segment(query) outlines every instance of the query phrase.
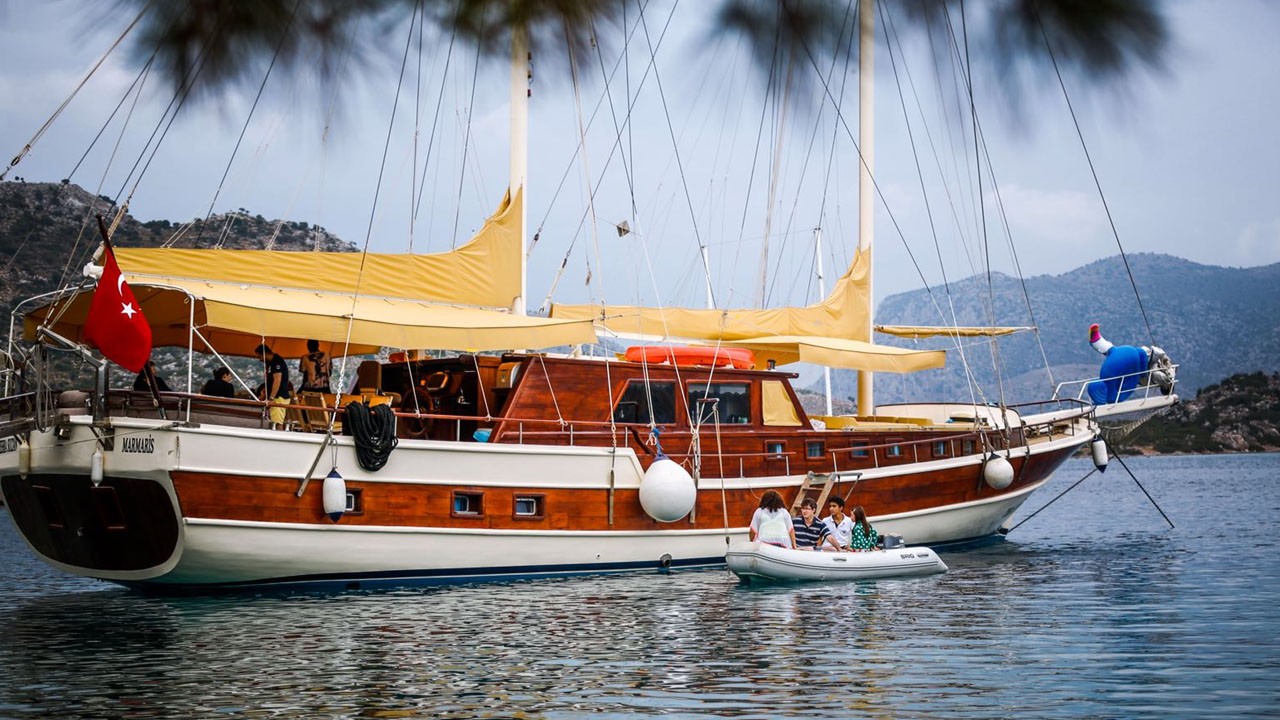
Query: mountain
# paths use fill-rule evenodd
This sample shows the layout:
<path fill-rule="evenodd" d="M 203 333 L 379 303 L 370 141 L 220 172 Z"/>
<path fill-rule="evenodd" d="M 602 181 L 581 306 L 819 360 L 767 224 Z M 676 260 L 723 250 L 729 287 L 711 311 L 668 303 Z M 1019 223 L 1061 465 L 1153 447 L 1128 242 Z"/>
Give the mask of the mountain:
<path fill-rule="evenodd" d="M 955 307 L 957 325 L 1038 325 L 1040 334 L 1026 332 L 998 339 L 996 363 L 1004 370 L 1004 398 L 1011 403 L 1041 395 L 1054 387 L 1045 368 L 1046 356 L 1055 382 L 1095 377 L 1102 359 L 1087 342 L 1089 323 L 1100 323 L 1104 336 L 1116 344 L 1158 345 L 1180 366 L 1178 392 L 1184 396 L 1232 374 L 1280 370 L 1280 264 L 1251 268 L 1228 268 L 1202 265 L 1164 254 L 1140 253 L 1128 256 L 1128 268 L 1120 256 L 1103 259 L 1060 275 L 1034 276 L 1022 281 L 1004 274 L 993 274 L 989 293 L 986 277 L 972 277 L 944 287 L 898 294 L 886 298 L 877 309 L 878 325 L 944 325 L 934 306 Z M 949 349 L 947 368 L 905 376 L 877 375 L 876 403 L 941 398 L 969 402 L 968 384 L 964 382 L 966 364 L 988 394 L 978 401 L 999 400 L 988 339 L 969 339 L 963 358 L 946 340 L 910 341 L 878 334 L 876 342 L 907 347 Z M 854 372 L 842 371 L 833 375 L 833 394 L 843 398 L 855 394 Z M 1142 297 L 1139 306 L 1129 281 L 1130 270 Z M 992 297 L 990 314 L 984 303 Z"/>
<path fill-rule="evenodd" d="M 74 282 L 100 239 L 94 215 L 102 214 L 109 224 L 116 208 L 110 198 L 93 194 L 71 183 L 0 182 L 0 306 L 6 317 L 16 301 L 56 289 L 64 278 Z M 129 247 L 157 247 L 168 241 L 175 247 L 212 246 L 221 243 L 222 247 L 287 250 L 312 250 L 318 244 L 321 250 L 353 250 L 357 248 L 308 223 L 266 219 L 242 209 L 238 213 L 217 214 L 184 222 L 159 220 L 143 223 L 126 214 L 113 235 L 114 243 Z"/>

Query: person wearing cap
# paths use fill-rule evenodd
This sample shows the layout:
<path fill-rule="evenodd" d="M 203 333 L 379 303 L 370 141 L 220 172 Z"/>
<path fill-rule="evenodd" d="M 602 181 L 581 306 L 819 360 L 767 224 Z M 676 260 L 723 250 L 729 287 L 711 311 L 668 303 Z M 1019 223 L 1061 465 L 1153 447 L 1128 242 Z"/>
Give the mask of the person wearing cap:
<path fill-rule="evenodd" d="M 199 394 L 218 397 L 233 398 L 235 394 L 234 387 L 230 382 L 231 372 L 226 366 L 214 370 L 213 377 L 204 384 Z"/>
<path fill-rule="evenodd" d="M 289 380 L 289 373 L 286 361 L 278 354 L 274 353 L 268 345 L 263 343 L 256 348 L 255 352 L 264 364 L 264 383 L 260 399 L 273 403 L 269 409 L 270 419 L 272 429 L 279 429 L 285 423 L 286 409 L 282 406 L 289 403 L 292 395 L 292 386 Z"/>

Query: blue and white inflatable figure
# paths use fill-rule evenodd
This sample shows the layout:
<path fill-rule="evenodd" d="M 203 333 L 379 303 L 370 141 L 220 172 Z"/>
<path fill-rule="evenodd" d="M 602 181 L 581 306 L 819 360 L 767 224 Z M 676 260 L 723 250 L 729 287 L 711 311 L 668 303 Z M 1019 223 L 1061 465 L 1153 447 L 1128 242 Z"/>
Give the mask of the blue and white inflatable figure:
<path fill-rule="evenodd" d="M 1166 395 L 1172 388 L 1172 378 L 1162 374 L 1159 378 L 1147 376 L 1154 365 L 1167 365 L 1166 354 L 1158 347 L 1142 347 L 1127 345 L 1116 346 L 1101 336 L 1098 323 L 1090 326 L 1090 343 L 1094 349 L 1103 354 L 1105 358 L 1100 369 L 1099 379 L 1089 382 L 1087 386 L 1088 394 L 1095 405 L 1115 403 L 1128 399 L 1139 385 L 1158 384 Z"/>

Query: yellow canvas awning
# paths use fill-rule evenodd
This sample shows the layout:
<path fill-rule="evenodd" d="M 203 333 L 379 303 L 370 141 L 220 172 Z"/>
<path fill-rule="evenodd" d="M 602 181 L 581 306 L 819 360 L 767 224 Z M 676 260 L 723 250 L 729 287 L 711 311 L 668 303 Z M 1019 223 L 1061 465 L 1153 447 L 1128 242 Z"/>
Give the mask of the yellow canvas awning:
<path fill-rule="evenodd" d="M 805 362 L 831 367 L 876 372 L 906 373 L 943 367 L 945 363 L 945 351 L 939 350 L 922 351 L 879 345 L 848 339 L 823 337 L 773 336 L 729 341 L 724 345 L 749 348 L 755 353 L 758 368 L 772 359 L 777 365 Z"/>
<path fill-rule="evenodd" d="M 876 331 L 885 334 L 906 338 L 917 339 L 940 336 L 961 337 L 987 337 L 1002 336 L 1032 330 L 1032 327 L 975 327 L 971 326 L 957 327 L 933 326 L 900 326 L 876 325 Z"/>
<path fill-rule="evenodd" d="M 618 335 L 673 339 L 736 340 L 766 336 L 804 336 L 844 338 L 855 340 L 869 338 L 869 287 L 870 251 L 859 251 L 845 274 L 838 279 L 830 295 L 823 301 L 813 305 L 762 310 L 744 309 L 728 309 L 652 308 L 635 306 L 553 305 L 550 314 L 552 318 L 594 320 L 599 327 Z"/>
<path fill-rule="evenodd" d="M 525 249 L 520 245 L 519 229 L 522 192 L 517 192 L 513 199 L 508 192 L 500 206 L 470 241 L 453 251 L 435 254 L 388 254 L 337 252 L 299 252 L 231 249 L 113 248 L 118 264 L 130 284 L 149 281 L 161 285 L 171 285 L 175 279 L 199 279 L 214 282 L 266 286 L 394 298 L 412 298 L 448 304 L 509 310 L 521 288 L 520 259 Z"/>
<path fill-rule="evenodd" d="M 426 348 L 471 351 L 535 348 L 595 342 L 595 332 L 590 322 L 554 320 L 516 315 L 489 310 L 436 305 L 414 300 L 360 297 L 315 291 L 184 281 L 165 287 L 130 282 L 153 333 L 153 345 L 186 347 L 193 300 L 195 327 L 208 343 L 196 339 L 195 350 L 207 351 L 210 345 L 222 354 L 249 356 L 264 338 L 274 351 L 287 356 L 303 354 L 307 338 L 319 340 L 333 356 L 341 355 L 349 333 L 351 347 L 348 354 L 366 354 L 381 348 Z M 75 297 L 52 329 L 66 338 L 80 342 L 93 290 L 84 290 Z M 25 321 L 28 339 L 33 338 L 36 326 L 49 314 L 49 306 L 29 312 Z"/>

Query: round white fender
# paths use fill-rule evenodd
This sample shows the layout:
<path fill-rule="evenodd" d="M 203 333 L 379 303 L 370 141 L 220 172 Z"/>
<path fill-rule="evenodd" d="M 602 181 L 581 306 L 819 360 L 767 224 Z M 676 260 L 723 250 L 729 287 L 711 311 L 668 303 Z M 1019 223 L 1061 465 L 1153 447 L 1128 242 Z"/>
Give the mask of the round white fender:
<path fill-rule="evenodd" d="M 650 517 L 659 522 L 673 522 L 686 516 L 693 508 L 696 501 L 697 490 L 692 477 L 682 466 L 664 456 L 657 459 L 644 474 L 639 489 L 639 499 L 643 509 Z"/>
<path fill-rule="evenodd" d="M 1013 466 L 1007 459 L 992 452 L 988 457 L 983 472 L 983 478 L 990 487 L 997 490 L 1002 490 L 1010 486 L 1013 481 L 1015 472 Z"/>
<path fill-rule="evenodd" d="M 1101 472 L 1105 472 L 1109 459 L 1106 443 L 1102 437 L 1098 436 L 1091 441 L 1091 450 L 1092 458 L 1096 468 Z"/>
<path fill-rule="evenodd" d="M 324 512 L 333 522 L 338 522 L 344 514 L 346 507 L 346 494 L 345 481 L 335 468 L 324 478 L 322 495 Z"/>

